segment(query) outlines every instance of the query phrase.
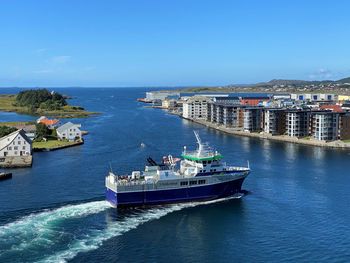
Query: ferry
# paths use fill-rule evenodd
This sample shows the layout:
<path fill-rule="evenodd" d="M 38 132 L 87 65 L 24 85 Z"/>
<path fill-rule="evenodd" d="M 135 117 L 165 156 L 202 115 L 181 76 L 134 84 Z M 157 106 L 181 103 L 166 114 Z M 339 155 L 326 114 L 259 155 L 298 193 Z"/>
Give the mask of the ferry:
<path fill-rule="evenodd" d="M 228 165 L 222 161 L 223 157 L 219 152 L 213 150 L 208 144 L 201 141 L 199 134 L 194 131 L 198 146 L 195 151 L 187 151 L 186 145 L 182 154 L 182 158 L 175 158 L 170 155 L 163 157 L 162 163 L 157 163 L 150 157 L 147 159 L 148 163 L 143 171 L 134 171 L 129 175 L 117 175 L 111 170 L 105 179 L 106 193 L 106 200 L 114 207 L 156 205 L 185 202 L 213 200 L 232 196 L 236 195 L 240 195 L 243 182 L 250 172 L 249 161 L 246 167 L 240 167 Z"/>

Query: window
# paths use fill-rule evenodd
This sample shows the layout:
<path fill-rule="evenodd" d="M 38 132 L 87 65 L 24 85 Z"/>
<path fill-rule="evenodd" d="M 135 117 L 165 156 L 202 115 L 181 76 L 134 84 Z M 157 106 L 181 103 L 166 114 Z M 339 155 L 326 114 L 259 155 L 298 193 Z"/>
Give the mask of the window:
<path fill-rule="evenodd" d="M 206 180 L 198 180 L 198 184 L 205 184 Z"/>
<path fill-rule="evenodd" d="M 197 183 L 197 181 L 190 181 L 190 185 L 196 185 Z"/>
<path fill-rule="evenodd" d="M 12 150 L 12 147 L 11 146 L 6 148 L 9 150 Z"/>
<path fill-rule="evenodd" d="M 183 186 L 188 185 L 188 181 L 184 181 L 180 182 L 180 185 Z"/>
<path fill-rule="evenodd" d="M 21 143 L 21 141 L 18 141 L 18 145 L 22 144 Z"/>
<path fill-rule="evenodd" d="M 22 149 L 25 150 L 25 146 L 23 146 Z"/>
<path fill-rule="evenodd" d="M 14 146 L 14 150 L 18 150 L 18 146 Z"/>

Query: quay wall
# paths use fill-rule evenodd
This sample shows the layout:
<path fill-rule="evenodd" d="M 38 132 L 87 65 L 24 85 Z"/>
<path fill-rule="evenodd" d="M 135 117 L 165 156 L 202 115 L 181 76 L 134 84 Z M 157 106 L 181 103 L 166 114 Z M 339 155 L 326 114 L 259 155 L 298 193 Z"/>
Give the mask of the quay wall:
<path fill-rule="evenodd" d="M 334 141 L 330 142 L 320 141 L 312 139 L 307 139 L 292 137 L 285 135 L 273 135 L 261 132 L 262 133 L 258 133 L 234 130 L 231 128 L 227 128 L 221 125 L 218 125 L 204 120 L 186 119 L 192 121 L 199 124 L 233 135 L 265 139 L 277 141 L 293 143 L 314 146 L 334 148 L 350 149 L 350 143 L 346 143 L 341 141 Z"/>

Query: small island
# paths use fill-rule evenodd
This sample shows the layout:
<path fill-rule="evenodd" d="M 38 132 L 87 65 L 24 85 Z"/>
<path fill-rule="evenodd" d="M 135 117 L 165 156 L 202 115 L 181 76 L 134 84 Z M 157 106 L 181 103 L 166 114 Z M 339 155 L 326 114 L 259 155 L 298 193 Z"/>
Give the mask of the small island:
<path fill-rule="evenodd" d="M 98 113 L 86 111 L 83 107 L 77 106 L 68 105 L 66 98 L 62 95 L 56 92 L 50 92 L 46 89 L 39 89 L 37 90 L 27 90 L 19 92 L 17 95 L 13 94 L 7 95 L 0 95 L 0 111 L 13 112 L 38 116 L 44 115 L 49 116 L 60 118 L 78 118 L 87 117 Z"/>

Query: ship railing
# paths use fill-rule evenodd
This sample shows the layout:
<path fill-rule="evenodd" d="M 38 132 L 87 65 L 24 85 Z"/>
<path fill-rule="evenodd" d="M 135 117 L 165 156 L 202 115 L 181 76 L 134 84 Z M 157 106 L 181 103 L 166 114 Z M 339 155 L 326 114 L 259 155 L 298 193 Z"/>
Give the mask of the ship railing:
<path fill-rule="evenodd" d="M 130 186 L 139 185 L 152 184 L 155 182 L 151 181 L 137 180 L 133 181 L 119 180 L 115 183 L 117 183 L 117 186 Z"/>
<path fill-rule="evenodd" d="M 182 155 L 188 155 L 192 156 L 205 157 L 203 158 L 208 157 L 213 157 L 219 153 L 216 153 L 212 151 L 202 151 L 200 154 L 200 156 L 198 156 L 198 151 L 187 151 L 182 153 L 184 154 Z"/>

